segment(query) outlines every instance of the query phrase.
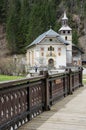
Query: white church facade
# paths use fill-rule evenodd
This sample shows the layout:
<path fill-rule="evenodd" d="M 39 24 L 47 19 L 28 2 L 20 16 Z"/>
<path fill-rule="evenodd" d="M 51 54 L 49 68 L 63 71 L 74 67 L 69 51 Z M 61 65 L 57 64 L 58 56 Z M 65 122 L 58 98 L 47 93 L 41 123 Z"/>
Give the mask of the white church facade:
<path fill-rule="evenodd" d="M 36 65 L 39 67 L 43 66 L 46 67 L 53 67 L 58 68 L 63 66 L 65 67 L 69 65 L 72 65 L 73 61 L 72 42 L 72 30 L 68 25 L 68 19 L 65 12 L 64 11 L 64 15 L 62 19 L 62 26 L 59 30 L 59 34 L 50 28 L 47 32 L 45 32 L 36 38 L 31 44 L 27 46 L 27 51 L 26 55 L 27 59 L 27 65 L 32 67 Z M 80 60 L 81 56 L 81 54 L 79 58 Z"/>

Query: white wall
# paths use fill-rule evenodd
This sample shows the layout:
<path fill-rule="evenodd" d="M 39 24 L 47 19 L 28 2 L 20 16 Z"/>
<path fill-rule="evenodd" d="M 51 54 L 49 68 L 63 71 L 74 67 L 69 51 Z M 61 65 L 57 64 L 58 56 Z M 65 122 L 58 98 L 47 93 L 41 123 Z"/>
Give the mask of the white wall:
<path fill-rule="evenodd" d="M 35 47 L 28 49 L 26 55 L 27 65 L 32 66 L 34 66 L 35 62 Z M 32 59 L 32 57 L 33 57 L 33 58 Z"/>
<path fill-rule="evenodd" d="M 46 42 L 44 46 L 41 42 L 40 46 L 39 44 L 38 47 L 40 51 L 39 50 L 40 54 L 40 57 L 43 58 L 44 65 L 47 66 L 48 66 L 48 61 L 49 59 L 53 59 L 54 61 L 54 66 L 57 68 L 59 68 L 59 66 L 66 66 L 66 46 L 62 43 L 58 43 L 58 44 L 53 42 L 53 44 L 51 44 L 48 42 Z M 50 51 L 49 53 L 48 49 L 51 45 L 52 46 L 54 47 L 54 51 L 51 52 L 55 54 L 55 56 L 49 56 Z M 41 57 L 41 52 L 40 48 L 41 48 L 44 47 L 44 55 L 45 56 Z M 58 52 L 59 54 L 58 48 L 61 48 L 61 53 L 60 51 L 61 55 L 59 57 Z M 47 55 L 48 55 L 48 56 L 47 57 Z"/>
<path fill-rule="evenodd" d="M 59 55 L 61 56 L 57 55 L 56 62 L 56 67 L 59 68 L 61 66 L 66 66 L 66 46 L 62 46 L 61 55 Z"/>
<path fill-rule="evenodd" d="M 65 35 L 66 34 L 60 36 L 65 40 L 66 35 L 67 37 L 67 41 L 70 43 L 72 43 L 72 35 L 67 35 L 69 34 Z"/>
<path fill-rule="evenodd" d="M 53 59 L 54 61 L 54 66 L 57 68 L 59 68 L 59 66 L 66 66 L 66 47 L 63 43 L 59 43 L 59 41 L 55 38 L 54 37 L 52 42 L 48 40 L 51 38 L 47 38 L 45 39 L 39 44 L 38 44 L 32 48 L 28 49 L 27 52 L 27 64 L 30 63 L 31 66 L 34 66 L 36 64 L 39 66 L 43 65 L 44 66 L 48 66 L 48 61 L 49 59 Z M 52 51 L 52 56 L 50 56 L 50 51 L 48 51 L 48 49 L 50 46 L 54 47 L 54 51 Z M 32 57 L 32 51 L 34 51 L 34 62 L 32 65 L 32 60 L 33 62 Z M 41 52 L 41 48 L 44 48 L 44 51 L 42 51 Z M 41 53 L 43 52 L 44 54 L 42 57 Z M 58 48 L 61 48 L 61 51 L 58 50 Z M 31 57 L 30 58 L 30 62 L 29 60 L 29 57 Z M 29 55 L 29 51 L 30 52 L 30 56 Z M 61 55 L 58 54 L 60 53 Z"/>

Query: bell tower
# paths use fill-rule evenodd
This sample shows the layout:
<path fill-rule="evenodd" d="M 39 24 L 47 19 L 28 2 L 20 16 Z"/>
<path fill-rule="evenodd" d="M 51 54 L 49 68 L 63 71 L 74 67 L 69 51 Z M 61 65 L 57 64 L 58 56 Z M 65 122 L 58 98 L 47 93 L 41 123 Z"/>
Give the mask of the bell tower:
<path fill-rule="evenodd" d="M 62 26 L 59 30 L 60 35 L 65 39 L 63 40 L 66 40 L 69 44 L 67 47 L 67 60 L 66 58 L 67 62 L 67 65 L 71 65 L 72 63 L 72 30 L 68 25 L 68 19 L 66 15 L 66 12 L 64 12 L 64 15 L 62 19 Z"/>

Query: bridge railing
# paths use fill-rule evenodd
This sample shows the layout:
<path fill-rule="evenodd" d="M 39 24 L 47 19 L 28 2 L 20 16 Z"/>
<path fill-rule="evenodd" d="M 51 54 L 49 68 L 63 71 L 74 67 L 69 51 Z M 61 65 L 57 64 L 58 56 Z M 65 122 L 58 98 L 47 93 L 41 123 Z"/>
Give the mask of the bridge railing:
<path fill-rule="evenodd" d="M 42 73 L 44 74 L 37 77 L 21 79 L 21 80 L 10 81 L 8 82 L 0 83 L 0 130 L 15 130 L 33 118 L 40 114 L 44 111 L 49 110 L 51 106 L 54 103 L 59 99 L 68 95 L 68 94 L 72 94 L 74 90 L 78 87 L 82 86 L 82 68 L 80 68 L 76 71 L 71 71 L 71 69 L 66 70 L 64 73 L 49 75 L 46 71 Z"/>

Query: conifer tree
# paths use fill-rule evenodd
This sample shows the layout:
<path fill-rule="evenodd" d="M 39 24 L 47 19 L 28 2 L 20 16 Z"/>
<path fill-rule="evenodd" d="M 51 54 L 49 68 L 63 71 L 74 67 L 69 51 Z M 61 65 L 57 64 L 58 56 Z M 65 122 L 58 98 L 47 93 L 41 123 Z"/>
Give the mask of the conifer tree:
<path fill-rule="evenodd" d="M 18 27 L 19 18 L 19 14 L 20 4 L 18 0 L 10 0 L 9 3 L 8 15 L 7 24 L 7 28 L 6 26 L 7 30 L 7 33 L 8 47 L 10 49 L 11 53 L 17 53 L 17 41 L 18 43 L 17 39 Z"/>
<path fill-rule="evenodd" d="M 1 0 L 0 3 L 0 23 L 6 23 L 7 12 L 8 6 L 8 0 Z"/>
<path fill-rule="evenodd" d="M 36 0 L 37 3 L 33 5 L 30 15 L 29 23 L 28 28 L 27 40 L 27 44 L 29 44 L 39 35 L 45 31 L 48 30 L 50 25 L 54 27 L 56 18 L 56 13 L 55 9 L 56 10 L 54 1 L 52 0 L 51 1 L 47 0 L 41 1 L 43 0 L 38 1 L 40 0 Z"/>

